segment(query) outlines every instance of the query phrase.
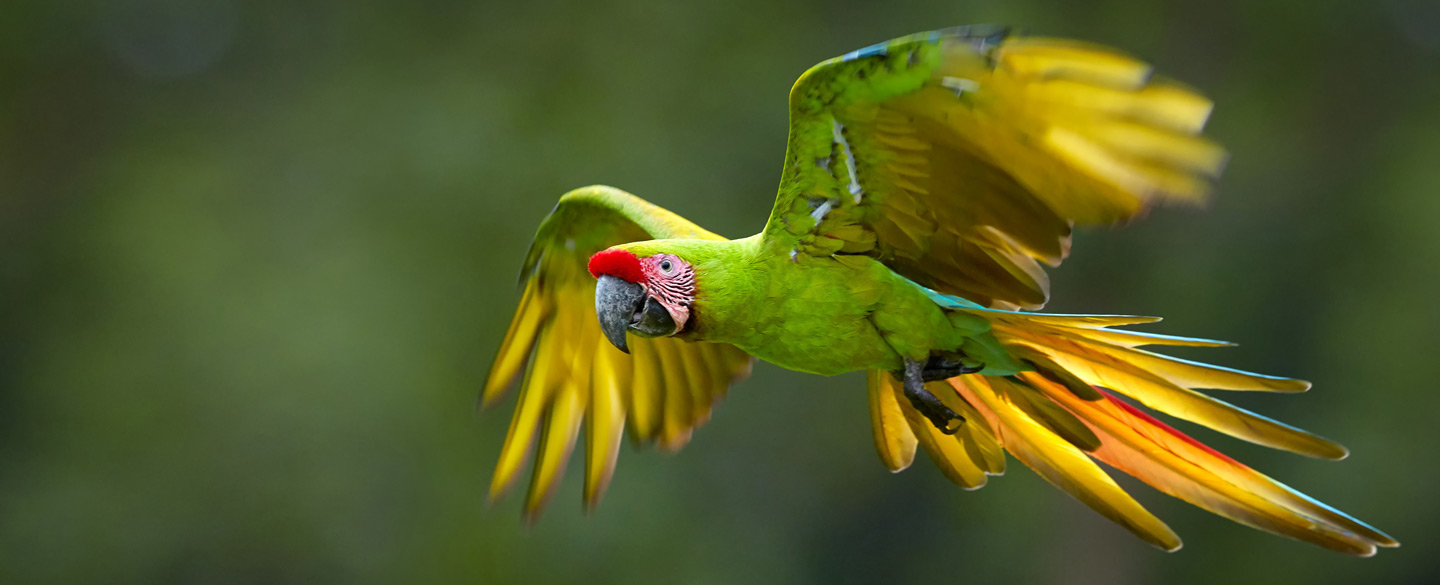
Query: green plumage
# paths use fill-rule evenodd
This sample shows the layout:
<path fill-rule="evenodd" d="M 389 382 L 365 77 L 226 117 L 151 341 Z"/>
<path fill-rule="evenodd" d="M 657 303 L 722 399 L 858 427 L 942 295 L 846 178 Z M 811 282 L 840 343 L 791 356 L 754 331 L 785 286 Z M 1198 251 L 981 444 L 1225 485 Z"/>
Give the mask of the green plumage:
<path fill-rule="evenodd" d="M 924 361 L 932 352 L 961 351 L 987 366 L 986 374 L 1007 375 L 1023 369 L 989 334 L 989 323 L 983 317 L 941 307 L 928 291 L 867 256 L 777 256 L 764 238 L 756 236 L 738 240 L 719 241 L 684 239 L 646 241 L 617 246 L 643 257 L 663 252 L 676 255 L 695 266 L 697 278 L 692 323 L 679 338 L 731 344 L 759 358 L 793 370 L 829 376 L 862 369 L 899 370 L 904 357 Z"/>
<path fill-rule="evenodd" d="M 1152 79 L 1148 65 L 1111 50 L 1070 41 L 1008 37 L 994 29 L 953 29 L 905 37 L 824 62 L 803 74 L 790 93 L 790 132 L 778 196 L 762 233 L 730 241 L 621 190 L 594 186 L 567 193 L 541 226 L 522 272 L 525 293 L 482 396 L 489 404 L 530 363 L 490 491 L 495 499 L 514 481 L 539 444 L 526 516 L 533 518 L 552 494 L 583 425 L 586 430 L 585 502 L 593 506 L 607 486 L 624 430 L 637 442 L 677 450 L 756 357 L 789 369 L 824 375 L 866 370 L 876 450 L 892 472 L 906 468 L 922 447 L 947 477 L 969 490 L 1004 472 L 1006 451 L 1079 500 L 1165 551 L 1181 546 L 1175 533 L 1133 500 L 1095 463 L 1100 461 L 1200 507 L 1252 526 L 1362 557 L 1399 543 L 1379 531 L 1255 472 L 1154 419 L 1125 400 L 1258 444 L 1321 458 L 1340 459 L 1348 452 L 1332 441 L 1225 403 L 1196 389 L 1301 392 L 1309 383 L 1175 359 L 1136 348 L 1145 345 L 1218 346 L 1225 342 L 1110 329 L 1157 318 L 1032 313 L 1048 300 L 1049 282 L 1042 266 L 1056 266 L 1069 254 L 1071 226 L 1125 221 L 1157 201 L 1202 201 L 1225 160 L 1225 152 L 1200 136 L 1211 102 L 1180 85 Z M 889 373 L 906 369 L 905 383 Z"/>
<path fill-rule="evenodd" d="M 893 151 L 879 147 L 880 138 L 848 128 L 875 121 L 882 103 L 922 90 L 956 49 L 978 63 L 978 54 L 999 38 L 991 28 L 974 33 L 964 29 L 942 33 L 926 33 L 895 40 L 857 55 L 833 59 L 817 65 L 800 78 L 790 95 L 791 129 L 781 189 L 765 231 L 754 237 L 730 241 L 665 240 L 621 245 L 643 258 L 660 252 L 676 254 L 697 267 L 695 320 L 682 337 L 732 344 L 760 358 L 793 370 L 829 375 L 864 369 L 899 370 L 904 356 L 921 362 L 934 352 L 961 352 L 992 375 L 1009 375 L 1026 368 L 996 343 L 984 318 L 940 306 L 927 290 L 883 262 L 895 248 L 870 225 L 878 211 L 873 202 L 888 200 L 884 181 L 861 181 L 863 174 L 886 165 Z"/>

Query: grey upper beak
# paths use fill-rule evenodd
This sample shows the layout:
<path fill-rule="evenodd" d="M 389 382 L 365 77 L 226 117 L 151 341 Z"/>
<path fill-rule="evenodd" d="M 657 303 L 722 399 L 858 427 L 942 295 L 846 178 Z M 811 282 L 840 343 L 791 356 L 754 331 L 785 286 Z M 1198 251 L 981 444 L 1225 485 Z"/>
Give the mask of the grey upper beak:
<path fill-rule="evenodd" d="M 603 275 L 598 278 L 595 298 L 597 315 L 603 332 L 607 339 L 622 352 L 629 353 L 626 338 L 626 332 L 647 297 L 643 286 L 609 275 Z"/>

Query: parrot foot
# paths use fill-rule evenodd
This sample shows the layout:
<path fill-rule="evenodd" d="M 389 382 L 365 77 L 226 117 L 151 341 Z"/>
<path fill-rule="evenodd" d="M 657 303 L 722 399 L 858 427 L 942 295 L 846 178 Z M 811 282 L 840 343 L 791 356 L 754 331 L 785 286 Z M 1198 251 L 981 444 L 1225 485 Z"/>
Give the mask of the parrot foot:
<path fill-rule="evenodd" d="M 928 419 L 941 433 L 952 434 L 958 432 L 965 419 L 943 404 L 941 400 L 924 387 L 928 362 L 924 363 L 905 358 L 905 371 L 896 373 L 902 379 L 905 394 L 915 408 Z"/>
<path fill-rule="evenodd" d="M 972 366 L 966 366 L 961 360 L 961 354 L 951 353 L 945 353 L 931 356 L 924 365 L 922 372 L 922 378 L 924 382 L 940 381 L 962 375 L 976 373 L 984 369 L 984 365 Z"/>

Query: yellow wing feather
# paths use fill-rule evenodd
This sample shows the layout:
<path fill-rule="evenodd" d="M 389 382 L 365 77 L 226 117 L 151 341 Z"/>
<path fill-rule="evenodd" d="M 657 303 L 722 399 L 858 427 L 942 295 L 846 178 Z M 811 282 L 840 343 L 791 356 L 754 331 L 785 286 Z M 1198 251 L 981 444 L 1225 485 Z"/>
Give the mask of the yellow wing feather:
<path fill-rule="evenodd" d="M 677 450 L 688 442 L 692 408 L 692 399 L 685 375 L 681 368 L 686 366 L 682 363 L 679 348 L 674 346 L 673 340 L 656 339 L 652 343 L 658 355 L 656 362 L 660 367 L 664 388 L 664 404 L 662 409 L 662 419 L 657 444 L 668 450 Z"/>
<path fill-rule="evenodd" d="M 557 488 L 582 428 L 586 431 L 584 505 L 589 510 L 599 502 L 615 469 L 620 439 L 627 425 L 634 439 L 673 450 L 684 446 L 696 426 L 703 423 L 727 386 L 748 374 L 751 357 L 730 345 L 691 343 L 669 338 L 632 340 L 633 355 L 623 354 L 601 336 L 594 308 L 594 281 L 584 268 L 591 254 L 611 246 L 632 241 L 667 238 L 721 238 L 669 212 L 623 192 L 605 187 L 590 187 L 566 194 L 538 231 L 522 276 L 525 283 L 521 299 L 482 392 L 481 404 L 495 404 L 528 361 L 517 405 L 490 486 L 490 500 L 498 499 L 513 485 L 535 449 L 537 454 L 523 513 L 528 522 L 537 518 Z"/>
<path fill-rule="evenodd" d="M 631 421 L 630 430 L 637 441 L 643 443 L 648 442 L 658 434 L 663 422 L 665 398 L 664 380 L 659 363 L 660 356 L 654 344 L 649 340 L 641 341 L 636 343 L 632 341 L 631 352 L 634 362 L 634 375 L 631 395 Z"/>
<path fill-rule="evenodd" d="M 539 280 L 533 280 L 527 283 L 518 308 L 500 348 L 483 390 L 481 404 L 487 406 L 492 404 L 502 396 L 504 391 L 529 358 L 537 336 L 541 329 L 540 324 L 547 319 L 553 307 L 549 299 L 539 294 Z"/>
<path fill-rule="evenodd" d="M 1210 101 L 1174 82 L 1153 79 L 1149 65 L 1111 49 L 1070 41 L 1005 36 L 993 30 L 959 29 L 908 37 L 815 66 L 797 82 L 791 94 L 791 124 L 785 175 L 765 236 L 777 253 L 862 254 L 877 258 L 901 274 L 925 286 L 995 308 L 1038 308 L 1047 301 L 1049 284 L 1042 265 L 1057 266 L 1069 252 L 1072 225 L 1119 223 L 1158 201 L 1202 202 L 1226 162 L 1226 151 L 1198 135 L 1210 113 Z"/>
<path fill-rule="evenodd" d="M 1035 308 L 1047 301 L 1049 282 L 1042 265 L 1056 266 L 1069 254 L 1071 225 L 1111 223 L 1130 218 L 1155 201 L 1201 201 L 1227 160 L 1224 150 L 1198 136 L 1211 111 L 1210 101 L 1177 83 L 1153 78 L 1147 64 L 1106 48 L 1067 41 L 1005 37 L 960 30 L 904 38 L 820 64 L 801 77 L 791 94 L 792 125 L 782 190 L 763 236 L 778 251 L 826 256 L 846 264 L 861 255 L 875 257 L 920 284 L 997 309 Z M 952 306 L 986 316 L 997 341 L 1034 370 L 1007 377 L 962 376 L 926 387 L 966 421 L 953 436 L 942 433 L 911 405 L 891 373 L 871 371 L 868 378 L 873 437 L 882 460 L 893 472 L 907 468 L 919 446 L 954 483 L 975 490 L 1006 470 L 1005 450 L 1085 504 L 1161 549 L 1178 550 L 1180 538 L 1121 489 L 1094 461 L 1104 462 L 1168 493 L 1236 522 L 1363 557 L 1399 543 L 1386 534 L 1285 486 L 1193 440 L 1104 390 L 1122 393 L 1153 409 L 1253 442 L 1316 457 L 1343 458 L 1347 451 L 1336 443 L 1219 401 L 1195 389 L 1303 392 L 1309 383 L 1175 359 L 1137 348 L 1147 345 L 1222 347 L 1227 342 L 1109 329 L 1159 320 L 1150 317 L 1030 314 Z M 617 352 L 599 335 L 585 258 L 618 243 L 659 238 L 721 238 L 625 192 L 595 186 L 567 194 L 542 226 L 526 262 L 524 291 L 482 394 L 482 404 L 494 404 L 522 368 L 526 374 L 490 489 L 492 500 L 505 493 L 538 447 L 524 517 L 533 521 L 554 494 L 582 427 L 586 430 L 584 504 L 596 506 L 613 475 L 622 433 L 669 450 L 685 445 L 732 383 L 748 374 L 753 359 L 730 345 L 634 338 L 630 355 Z"/>
<path fill-rule="evenodd" d="M 527 522 L 533 522 L 553 495 L 567 464 L 587 408 L 588 394 L 574 387 L 572 379 L 564 389 L 557 394 L 547 416 L 524 512 Z"/>
<path fill-rule="evenodd" d="M 554 348 L 542 343 L 530 365 L 520 395 L 492 480 L 489 499 L 496 500 L 510 487 L 527 461 L 539 426 L 549 401 L 551 384 L 550 380 L 556 371 Z M 550 334 L 549 330 L 541 332 L 541 341 Z"/>
<path fill-rule="evenodd" d="M 598 504 L 613 474 L 623 433 L 626 414 L 624 394 L 631 387 L 632 361 L 622 354 L 606 351 L 609 347 L 609 341 L 601 338 L 596 343 L 591 382 L 592 396 L 587 412 L 586 463 L 584 498 L 585 509 L 591 510 Z"/>

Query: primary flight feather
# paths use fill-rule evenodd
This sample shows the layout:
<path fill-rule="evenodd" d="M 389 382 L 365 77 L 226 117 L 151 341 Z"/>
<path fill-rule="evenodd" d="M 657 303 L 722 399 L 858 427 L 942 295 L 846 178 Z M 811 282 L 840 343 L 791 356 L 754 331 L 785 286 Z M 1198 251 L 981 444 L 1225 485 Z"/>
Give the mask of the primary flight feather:
<path fill-rule="evenodd" d="M 1141 406 L 1252 442 L 1313 457 L 1340 459 L 1348 453 L 1334 442 L 1223 402 L 1196 389 L 1302 392 L 1308 383 L 1166 357 L 1141 346 L 1221 346 L 1224 342 L 1114 329 L 1158 318 L 1034 313 L 1049 297 L 1045 266 L 1057 266 L 1069 253 L 1072 226 L 1123 222 L 1156 202 L 1201 202 L 1226 161 L 1225 151 L 1199 135 L 1212 104 L 1188 88 L 1153 76 L 1148 65 L 1112 50 L 1071 41 L 1018 37 L 993 28 L 961 28 L 903 37 L 821 63 L 803 74 L 790 93 L 790 131 L 779 193 L 764 231 L 748 238 L 729 240 L 623 191 L 598 185 L 566 193 L 542 224 L 524 264 L 522 298 L 483 391 L 482 403 L 493 404 L 524 368 L 520 396 L 490 488 L 491 499 L 499 498 L 535 457 L 524 514 L 533 520 L 552 495 L 583 430 L 585 505 L 598 504 L 614 469 L 622 434 L 669 449 L 681 448 L 756 357 L 790 369 L 824 375 L 867 370 L 874 445 L 892 472 L 909 467 L 919 446 L 953 482 L 972 490 L 1006 469 L 1005 451 L 1093 509 L 1161 549 L 1178 550 L 1180 538 L 1121 489 L 1096 460 L 1177 497 L 1240 523 L 1362 557 L 1399 542 L 1366 524 L 1266 477 L 1150 416 Z"/>

